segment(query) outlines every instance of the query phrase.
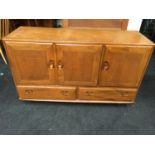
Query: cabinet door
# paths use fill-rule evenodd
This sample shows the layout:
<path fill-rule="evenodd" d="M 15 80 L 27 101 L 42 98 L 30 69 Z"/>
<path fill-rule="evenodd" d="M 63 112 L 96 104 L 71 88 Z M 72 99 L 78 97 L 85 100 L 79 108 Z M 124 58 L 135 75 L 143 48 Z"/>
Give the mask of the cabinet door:
<path fill-rule="evenodd" d="M 55 79 L 54 78 L 54 52 L 52 49 L 52 44 L 40 43 L 17 42 L 6 42 L 7 53 L 9 58 L 11 67 L 15 78 L 16 83 L 23 84 L 45 84 L 54 83 Z"/>
<path fill-rule="evenodd" d="M 97 84 L 99 67 L 100 63 L 101 54 L 102 50 L 102 46 L 100 45 L 90 45 L 68 44 L 58 44 L 60 45 L 56 45 L 56 49 L 58 73 L 58 78 L 59 84 L 74 85 L 83 85 L 94 86 Z"/>
<path fill-rule="evenodd" d="M 127 87 L 137 87 L 139 84 L 143 75 L 148 61 L 150 56 L 151 51 L 150 53 L 151 48 L 150 47 L 138 46 L 114 46 L 110 45 L 106 47 L 106 51 L 103 60 L 101 70 L 100 81 L 100 85 L 104 86 L 108 86 Z"/>

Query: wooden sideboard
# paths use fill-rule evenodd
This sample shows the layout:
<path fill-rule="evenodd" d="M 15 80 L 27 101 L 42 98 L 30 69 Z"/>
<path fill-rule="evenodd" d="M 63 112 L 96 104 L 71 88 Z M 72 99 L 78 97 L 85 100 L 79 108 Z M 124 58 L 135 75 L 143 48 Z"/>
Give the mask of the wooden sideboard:
<path fill-rule="evenodd" d="M 82 29 L 60 28 L 59 29 L 51 28 L 24 27 L 20 27 L 2 39 L 3 41 L 9 61 L 14 80 L 19 97 L 21 100 L 44 101 L 67 102 L 99 103 L 134 103 L 134 101 L 148 64 L 155 44 L 138 32 L 134 31 L 104 30 L 98 29 Z"/>

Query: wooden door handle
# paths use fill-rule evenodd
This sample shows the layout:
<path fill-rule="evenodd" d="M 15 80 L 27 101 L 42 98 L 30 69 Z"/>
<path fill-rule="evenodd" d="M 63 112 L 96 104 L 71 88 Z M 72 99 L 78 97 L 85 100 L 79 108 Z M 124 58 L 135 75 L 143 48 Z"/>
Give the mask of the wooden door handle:
<path fill-rule="evenodd" d="M 104 61 L 103 64 L 103 70 L 105 71 L 109 69 L 110 67 L 109 62 L 108 61 Z"/>
<path fill-rule="evenodd" d="M 51 60 L 49 62 L 49 67 L 50 69 L 54 69 L 55 67 L 54 62 L 55 61 Z"/>
<path fill-rule="evenodd" d="M 59 61 L 58 64 L 58 66 L 57 66 L 59 70 L 63 68 L 63 65 L 61 61 Z"/>

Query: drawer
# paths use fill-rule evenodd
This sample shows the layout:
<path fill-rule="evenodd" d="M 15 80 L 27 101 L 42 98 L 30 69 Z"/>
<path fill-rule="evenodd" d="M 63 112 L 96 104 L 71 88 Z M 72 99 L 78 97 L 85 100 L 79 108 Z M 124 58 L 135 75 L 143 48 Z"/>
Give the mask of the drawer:
<path fill-rule="evenodd" d="M 55 99 L 62 100 L 72 100 L 76 99 L 76 93 L 75 95 L 76 89 L 75 87 L 58 87 L 42 86 L 17 86 L 18 93 L 20 97 L 20 99 L 28 99 L 45 100 L 57 100 Z"/>
<path fill-rule="evenodd" d="M 135 89 L 116 88 L 92 88 L 80 87 L 78 91 L 78 98 L 82 100 L 96 100 L 101 101 L 99 100 L 104 101 L 134 101 L 136 94 L 137 90 Z"/>

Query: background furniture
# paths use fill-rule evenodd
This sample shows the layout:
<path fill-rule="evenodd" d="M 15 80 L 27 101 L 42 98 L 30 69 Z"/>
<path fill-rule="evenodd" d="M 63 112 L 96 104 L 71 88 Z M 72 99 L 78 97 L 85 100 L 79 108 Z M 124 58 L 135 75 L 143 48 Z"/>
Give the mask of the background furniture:
<path fill-rule="evenodd" d="M 20 26 L 27 26 L 42 27 L 56 27 L 56 20 L 54 19 L 10 19 L 10 32 L 14 30 Z"/>
<path fill-rule="evenodd" d="M 2 52 L 1 41 L 2 37 L 3 37 L 9 33 L 9 24 L 10 26 L 9 21 L 8 19 L 0 19 L 0 54 L 2 57 L 3 61 L 7 64 L 7 62 L 4 55 L 3 50 Z"/>
<path fill-rule="evenodd" d="M 128 25 L 128 19 L 64 19 L 62 22 L 62 26 L 65 27 L 80 28 L 78 27 L 87 28 L 101 28 L 116 29 L 126 30 Z"/>
<path fill-rule="evenodd" d="M 138 32 L 134 32 L 96 29 L 52 29 L 40 28 L 20 27 L 8 36 L 4 38 L 4 43 L 18 93 L 21 100 L 33 100 L 73 102 L 98 103 L 133 103 L 139 88 L 154 47 L 154 43 L 149 40 Z"/>

